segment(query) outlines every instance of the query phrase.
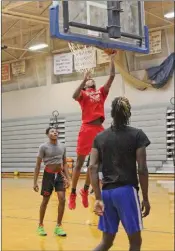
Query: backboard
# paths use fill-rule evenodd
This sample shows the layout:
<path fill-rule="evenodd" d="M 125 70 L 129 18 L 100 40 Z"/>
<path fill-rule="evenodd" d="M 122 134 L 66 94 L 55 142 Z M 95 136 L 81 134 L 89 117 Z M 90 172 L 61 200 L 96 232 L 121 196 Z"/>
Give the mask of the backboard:
<path fill-rule="evenodd" d="M 66 40 L 70 42 L 80 43 L 94 46 L 103 49 L 108 48 L 125 50 L 148 54 L 149 52 L 149 42 L 148 29 L 144 23 L 144 1 L 138 1 L 100 1 L 53 1 L 53 4 L 50 8 L 50 29 L 51 37 Z"/>

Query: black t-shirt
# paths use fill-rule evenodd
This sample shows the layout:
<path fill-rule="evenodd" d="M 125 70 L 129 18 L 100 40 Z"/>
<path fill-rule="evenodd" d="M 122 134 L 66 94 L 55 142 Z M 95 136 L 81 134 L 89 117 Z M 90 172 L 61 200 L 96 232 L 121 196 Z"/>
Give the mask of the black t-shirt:
<path fill-rule="evenodd" d="M 143 131 L 139 129 L 128 126 L 121 128 L 123 129 L 116 130 L 112 127 L 105 130 L 97 135 L 94 141 L 93 148 L 96 148 L 98 150 L 100 163 L 102 169 L 103 177 L 103 189 L 112 189 L 120 186 L 127 185 L 131 185 L 138 188 L 138 183 L 136 161 L 136 149 L 143 147 L 147 147 L 150 143 L 149 139 Z"/>

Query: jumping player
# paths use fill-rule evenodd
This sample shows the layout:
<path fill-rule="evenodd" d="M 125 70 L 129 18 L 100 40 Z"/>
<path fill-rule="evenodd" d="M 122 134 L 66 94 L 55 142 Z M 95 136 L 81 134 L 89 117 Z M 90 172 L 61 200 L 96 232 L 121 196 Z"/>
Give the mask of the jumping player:
<path fill-rule="evenodd" d="M 111 58 L 110 76 L 108 80 L 105 85 L 100 88 L 101 89 L 96 90 L 96 85 L 94 80 L 90 78 L 89 73 L 86 74 L 84 80 L 76 90 L 73 95 L 73 99 L 79 102 L 82 110 L 82 125 L 79 133 L 77 145 L 77 160 L 76 165 L 73 171 L 72 182 L 72 188 L 69 200 L 69 209 L 76 209 L 76 189 L 81 169 L 84 163 L 86 156 L 90 153 L 92 146 L 93 141 L 96 135 L 100 132 L 104 130 L 102 124 L 105 120 L 104 109 L 104 104 L 108 94 L 109 90 L 114 79 L 115 75 L 114 55 L 112 55 Z M 85 208 L 88 207 L 88 191 L 90 183 L 89 175 L 87 171 L 86 181 L 84 187 L 80 191 L 82 198 L 82 202 Z"/>
<path fill-rule="evenodd" d="M 99 224 L 99 228 L 103 233 L 102 241 L 93 251 L 106 251 L 110 249 L 113 244 L 118 228 L 120 220 L 128 236 L 130 247 L 129 251 L 140 251 L 142 241 L 141 237 L 142 223 L 142 217 L 149 215 L 150 209 L 148 194 L 148 172 L 146 160 L 146 148 L 150 143 L 150 141 L 142 130 L 128 126 L 130 115 L 131 117 L 131 107 L 128 100 L 122 97 L 113 99 L 112 106 L 111 115 L 113 119 L 113 125 L 102 133 L 98 134 L 94 141 L 90 157 L 90 176 L 96 199 L 95 206 L 95 213 L 100 216 Z M 141 211 L 138 194 L 138 185 L 136 161 L 138 165 L 138 175 L 143 197 L 142 206 L 143 213 L 141 216 Z M 98 178 L 98 167 L 100 163 L 102 165 L 103 181 L 102 196 L 100 190 Z"/>
<path fill-rule="evenodd" d="M 38 234 L 41 236 L 45 236 L 47 235 L 44 229 L 43 222 L 47 206 L 51 195 L 54 188 L 57 193 L 59 203 L 58 210 L 57 224 L 54 233 L 58 236 L 67 236 L 61 225 L 62 223 L 62 219 L 64 214 L 65 206 L 65 190 L 69 185 L 69 178 L 68 169 L 66 163 L 66 151 L 65 147 L 58 142 L 58 133 L 57 129 L 49 127 L 46 131 L 46 135 L 47 135 L 50 141 L 45 143 L 40 145 L 36 163 L 36 166 L 34 174 L 34 184 L 33 189 L 38 193 L 39 189 L 37 182 L 40 170 L 42 160 L 44 161 L 45 167 L 42 183 L 41 194 L 43 198 L 40 208 L 40 216 L 38 230 Z"/>

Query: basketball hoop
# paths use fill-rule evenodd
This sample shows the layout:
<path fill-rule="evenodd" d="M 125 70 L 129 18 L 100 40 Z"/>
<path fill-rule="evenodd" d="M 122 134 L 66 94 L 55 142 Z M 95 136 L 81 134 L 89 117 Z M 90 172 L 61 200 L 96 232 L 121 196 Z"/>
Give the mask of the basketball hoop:
<path fill-rule="evenodd" d="M 96 66 L 96 51 L 94 47 L 89 45 L 77 44 L 69 42 L 68 44 L 69 46 L 70 51 L 72 52 L 74 56 L 75 70 L 78 72 L 84 73 L 88 72 L 93 73 Z"/>

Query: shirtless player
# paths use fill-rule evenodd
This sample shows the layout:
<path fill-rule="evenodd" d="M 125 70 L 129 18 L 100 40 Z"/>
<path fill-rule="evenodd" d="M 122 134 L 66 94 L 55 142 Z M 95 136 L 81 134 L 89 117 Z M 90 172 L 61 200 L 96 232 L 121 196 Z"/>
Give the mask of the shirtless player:
<path fill-rule="evenodd" d="M 65 205 L 65 190 L 69 185 L 69 178 L 68 169 L 66 163 L 66 150 L 64 146 L 58 142 L 58 133 L 57 129 L 49 127 L 46 131 L 46 135 L 49 137 L 49 141 L 41 145 L 39 148 L 34 176 L 34 184 L 33 189 L 38 193 L 39 189 L 37 182 L 40 170 L 42 160 L 44 161 L 45 167 L 42 183 L 41 194 L 43 198 L 40 208 L 40 219 L 38 229 L 38 234 L 41 236 L 46 236 L 47 234 L 44 229 L 43 222 L 47 206 L 51 195 L 54 188 L 57 193 L 58 201 L 59 201 L 58 210 L 57 224 L 54 231 L 55 235 L 60 236 L 66 236 L 65 232 L 61 226 L 64 213 Z"/>
<path fill-rule="evenodd" d="M 69 199 L 69 209 L 76 209 L 76 189 L 81 169 L 84 163 L 86 156 L 90 153 L 94 138 L 99 133 L 104 130 L 102 124 L 105 120 L 104 109 L 104 104 L 106 99 L 108 95 L 109 90 L 113 81 L 115 77 L 114 55 L 112 55 L 111 58 L 110 75 L 107 81 L 104 86 L 97 90 L 95 82 L 91 77 L 90 79 L 89 73 L 86 74 L 84 80 L 76 90 L 73 95 L 73 99 L 79 102 L 82 110 L 82 125 L 79 133 L 77 145 L 77 160 L 76 165 L 73 171 L 72 182 L 72 188 L 71 193 Z M 82 202 L 84 207 L 88 207 L 88 191 L 90 183 L 89 172 L 87 172 L 86 180 L 85 183 L 84 188 L 81 189 L 80 192 L 82 198 Z"/>

